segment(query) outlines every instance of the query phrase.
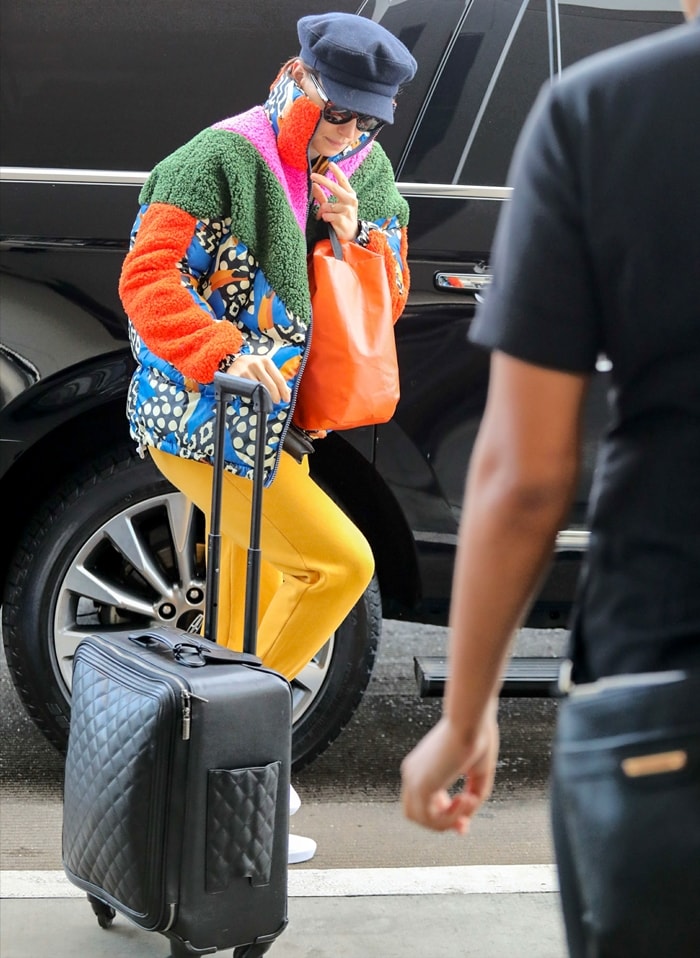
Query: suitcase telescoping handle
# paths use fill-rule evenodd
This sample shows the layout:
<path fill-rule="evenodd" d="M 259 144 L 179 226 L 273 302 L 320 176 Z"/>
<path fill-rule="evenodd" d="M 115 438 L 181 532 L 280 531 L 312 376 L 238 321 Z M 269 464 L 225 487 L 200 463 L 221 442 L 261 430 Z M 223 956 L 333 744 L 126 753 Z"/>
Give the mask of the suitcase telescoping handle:
<path fill-rule="evenodd" d="M 267 420 L 273 406 L 270 394 L 263 384 L 217 371 L 214 376 L 216 400 L 216 429 L 211 517 L 207 553 L 208 574 L 205 614 L 206 637 L 216 641 L 218 617 L 221 541 L 220 529 L 227 397 L 240 396 L 252 400 L 253 409 L 257 416 L 253 478 L 250 536 L 247 558 L 244 633 L 244 652 L 255 655 L 256 649 L 257 624 L 259 597 L 261 554 L 260 549 L 264 458 L 266 442 Z"/>

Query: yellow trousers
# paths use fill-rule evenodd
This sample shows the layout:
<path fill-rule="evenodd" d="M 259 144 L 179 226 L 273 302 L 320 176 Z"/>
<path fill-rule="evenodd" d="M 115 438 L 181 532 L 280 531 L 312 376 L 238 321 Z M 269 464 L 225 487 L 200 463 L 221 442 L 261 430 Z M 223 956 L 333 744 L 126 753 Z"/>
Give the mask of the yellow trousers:
<path fill-rule="evenodd" d="M 309 662 L 351 610 L 368 585 L 374 570 L 374 560 L 369 544 L 358 528 L 310 477 L 307 458 L 300 464 L 283 452 L 274 482 L 264 490 L 262 507 L 260 599 L 257 653 L 265 665 L 292 680 Z M 231 648 L 242 649 L 247 551 L 249 541 L 252 482 L 227 472 L 223 475 L 219 615 L 217 641 Z M 185 459 L 153 449 L 150 453 L 159 471 L 204 513 L 209 524 L 213 470 L 209 464 Z"/>

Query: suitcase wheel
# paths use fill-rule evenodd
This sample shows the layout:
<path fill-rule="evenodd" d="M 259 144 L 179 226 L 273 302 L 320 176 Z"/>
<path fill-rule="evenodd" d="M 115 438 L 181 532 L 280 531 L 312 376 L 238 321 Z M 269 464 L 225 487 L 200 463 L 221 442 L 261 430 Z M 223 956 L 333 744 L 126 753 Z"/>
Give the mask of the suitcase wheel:
<path fill-rule="evenodd" d="M 87 895 L 88 899 L 90 903 L 93 911 L 97 917 L 98 923 L 100 927 L 106 929 L 110 928 L 116 915 L 115 909 L 99 899 L 91 895 Z"/>

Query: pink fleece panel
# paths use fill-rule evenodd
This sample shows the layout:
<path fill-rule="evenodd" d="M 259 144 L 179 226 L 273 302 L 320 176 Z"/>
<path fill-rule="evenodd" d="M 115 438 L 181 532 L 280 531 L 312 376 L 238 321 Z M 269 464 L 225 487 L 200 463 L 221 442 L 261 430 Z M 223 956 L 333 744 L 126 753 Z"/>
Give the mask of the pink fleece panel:
<path fill-rule="evenodd" d="M 229 131 L 244 136 L 258 151 L 286 193 L 291 208 L 302 232 L 305 231 L 308 204 L 308 183 L 306 173 L 282 164 L 278 151 L 275 133 L 262 106 L 257 106 L 246 112 L 219 122 L 213 125 L 212 129 Z"/>

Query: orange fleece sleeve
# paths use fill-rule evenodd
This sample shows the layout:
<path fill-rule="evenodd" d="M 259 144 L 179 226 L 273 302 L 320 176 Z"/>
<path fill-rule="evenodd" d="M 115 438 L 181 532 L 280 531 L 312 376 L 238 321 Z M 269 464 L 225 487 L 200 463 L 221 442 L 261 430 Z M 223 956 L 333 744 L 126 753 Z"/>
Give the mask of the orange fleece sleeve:
<path fill-rule="evenodd" d="M 410 277 L 407 259 L 407 231 L 405 227 L 401 228 L 400 265 L 382 229 L 370 229 L 368 246 L 373 252 L 381 254 L 384 258 L 391 293 L 393 322 L 396 323 L 406 304 L 410 285 Z"/>
<path fill-rule="evenodd" d="M 211 382 L 220 362 L 226 355 L 240 351 L 244 339 L 237 327 L 225 320 L 217 320 L 205 301 L 197 291 L 197 278 L 186 271 L 183 259 L 195 233 L 197 218 L 179 208 L 165 204 L 153 204 L 146 210 L 138 230 L 135 242 L 124 262 L 119 285 L 119 291 L 124 308 L 138 334 L 150 350 L 173 365 L 184 375 L 203 383 Z"/>

